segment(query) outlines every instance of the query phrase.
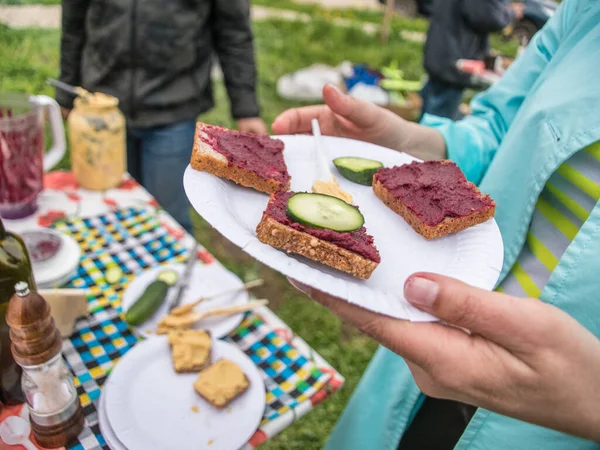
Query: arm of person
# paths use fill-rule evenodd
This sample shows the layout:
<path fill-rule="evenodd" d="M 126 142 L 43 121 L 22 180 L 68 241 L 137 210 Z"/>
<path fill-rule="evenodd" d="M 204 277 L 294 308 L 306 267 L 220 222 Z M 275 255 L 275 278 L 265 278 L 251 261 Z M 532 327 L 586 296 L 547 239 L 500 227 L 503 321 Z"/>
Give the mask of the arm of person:
<path fill-rule="evenodd" d="M 480 33 L 494 33 L 502 30 L 514 20 L 515 14 L 506 0 L 463 0 L 462 5 L 462 16 L 469 26 L 474 30 Z"/>
<path fill-rule="evenodd" d="M 294 282 L 295 286 L 348 322 L 405 359 L 420 389 L 428 396 L 450 399 L 474 405 L 511 417 L 595 441 L 600 440 L 600 340 L 570 316 L 556 307 L 531 298 L 519 298 L 475 288 L 449 278 L 434 274 L 420 273 L 409 277 L 404 288 L 404 296 L 412 305 L 441 319 L 444 323 L 411 322 L 384 316 Z"/>
<path fill-rule="evenodd" d="M 476 96 L 471 103 L 472 113 L 463 120 L 456 122 L 426 114 L 420 124 L 435 128 L 442 134 L 446 144 L 447 156 L 459 165 L 470 181 L 478 183 L 489 166 L 501 144 L 503 139 L 529 91 L 536 82 L 558 48 L 563 37 L 568 29 L 573 16 L 573 9 L 577 7 L 577 2 L 563 2 L 555 14 L 541 31 L 536 34 L 525 51 L 506 72 L 501 79 L 486 91 Z"/>
<path fill-rule="evenodd" d="M 250 119 L 259 117 L 259 108 L 256 93 L 256 70 L 253 43 L 253 37 L 250 20 L 250 5 L 248 0 L 214 0 L 213 5 L 214 20 L 212 22 L 214 43 L 224 76 L 225 83 L 230 100 L 232 116 L 238 121 Z"/>
<path fill-rule="evenodd" d="M 420 124 L 409 122 L 384 109 L 341 93 L 334 86 L 326 86 L 322 93 L 326 104 L 289 109 L 278 116 L 272 126 L 273 130 L 279 134 L 311 133 L 311 121 L 314 117 L 319 120 L 323 134 L 362 140 L 408 153 L 424 160 L 448 158 L 453 160 L 459 165 L 470 181 L 478 183 L 489 166 L 528 93 L 556 51 L 574 15 L 574 11 L 578 6 L 578 2 L 567 2 L 562 4 L 556 14 L 534 38 L 526 50 L 495 85 L 475 98 L 471 104 L 473 114 L 458 122 L 426 114 Z"/>
<path fill-rule="evenodd" d="M 85 20 L 90 1 L 88 0 L 63 0 L 62 5 L 62 26 L 60 60 L 60 80 L 64 82 L 75 86 L 79 86 L 81 82 L 81 66 L 82 54 L 86 38 Z M 69 94 L 57 89 L 56 94 L 56 99 L 59 104 L 65 110 L 72 108 L 73 102 L 73 96 Z"/>

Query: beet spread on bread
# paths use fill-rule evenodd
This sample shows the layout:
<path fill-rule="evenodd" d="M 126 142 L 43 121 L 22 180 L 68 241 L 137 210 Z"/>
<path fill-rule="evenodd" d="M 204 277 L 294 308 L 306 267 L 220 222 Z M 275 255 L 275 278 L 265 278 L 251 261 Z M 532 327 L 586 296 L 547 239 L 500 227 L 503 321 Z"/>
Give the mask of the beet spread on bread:
<path fill-rule="evenodd" d="M 292 220 L 288 211 L 290 198 L 296 194 L 292 192 L 279 192 L 272 195 L 268 205 L 257 228 L 257 235 L 260 241 L 282 250 L 300 255 L 363 279 L 368 279 L 379 263 L 380 256 L 372 238 L 361 223 L 358 229 L 344 232 L 312 226 Z M 307 196 L 328 197 L 316 194 L 302 194 Z M 340 200 L 329 197 L 333 201 L 346 203 Z M 346 204 L 350 209 L 355 207 Z"/>
<path fill-rule="evenodd" d="M 248 133 L 231 130 L 221 127 L 198 123 L 197 125 L 193 151 L 190 164 L 194 169 L 208 172 L 219 177 L 228 179 L 246 187 L 250 187 L 262 192 L 269 193 L 289 189 L 290 178 L 283 156 L 284 143 L 277 139 L 273 139 L 268 136 L 260 136 Z"/>
<path fill-rule="evenodd" d="M 414 162 L 400 166 L 378 170 L 373 179 L 373 188 L 375 193 L 387 206 L 400 215 L 411 225 L 413 229 L 428 239 L 433 239 L 457 232 L 486 221 L 493 217 L 496 204 L 488 195 L 481 193 L 473 183 L 468 182 L 462 171 L 452 161 L 428 161 L 426 162 Z"/>

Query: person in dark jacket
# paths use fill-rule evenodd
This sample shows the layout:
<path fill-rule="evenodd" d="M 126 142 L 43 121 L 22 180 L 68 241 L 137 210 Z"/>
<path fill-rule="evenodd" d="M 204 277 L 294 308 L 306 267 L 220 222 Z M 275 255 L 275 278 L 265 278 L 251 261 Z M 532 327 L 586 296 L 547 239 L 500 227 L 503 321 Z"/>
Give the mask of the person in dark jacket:
<path fill-rule="evenodd" d="M 179 223 L 189 230 L 191 226 L 188 203 L 182 185 L 183 174 L 191 155 L 196 117 L 213 107 L 211 72 L 216 55 L 222 69 L 231 105 L 231 112 L 240 130 L 261 134 L 266 133 L 266 127 L 260 118 L 256 94 L 256 76 L 249 0 L 62 0 L 61 81 L 116 96 L 127 121 L 127 162 L 129 171 Z M 72 106 L 72 97 L 57 90 L 56 97 L 66 115 Z"/>
<path fill-rule="evenodd" d="M 434 2 L 424 52 L 424 66 L 429 78 L 422 91 L 423 103 L 423 113 L 454 119 L 457 114 L 464 90 L 472 86 L 469 75 L 459 72 L 456 68 L 456 62 L 461 59 L 483 60 L 489 51 L 489 34 L 503 29 L 513 21 L 523 17 L 524 7 L 523 3 L 510 3 L 506 0 L 444 0 Z"/>

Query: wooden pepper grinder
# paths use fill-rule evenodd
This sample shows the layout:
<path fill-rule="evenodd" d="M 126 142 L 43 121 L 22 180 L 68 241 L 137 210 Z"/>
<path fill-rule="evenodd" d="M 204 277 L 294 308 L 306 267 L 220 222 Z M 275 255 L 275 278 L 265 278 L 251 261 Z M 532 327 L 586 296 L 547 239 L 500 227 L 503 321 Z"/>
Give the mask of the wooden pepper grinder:
<path fill-rule="evenodd" d="M 28 284 L 20 281 L 15 287 L 15 293 L 10 302 L 6 316 L 6 321 L 10 328 L 11 348 L 14 359 L 22 368 L 22 387 L 26 397 L 30 412 L 30 422 L 37 443 L 46 448 L 56 448 L 63 447 L 76 438 L 83 429 L 84 417 L 80 402 L 69 370 L 63 360 L 61 352 L 62 346 L 62 339 L 51 315 L 49 304 L 38 293 L 30 291 Z"/>

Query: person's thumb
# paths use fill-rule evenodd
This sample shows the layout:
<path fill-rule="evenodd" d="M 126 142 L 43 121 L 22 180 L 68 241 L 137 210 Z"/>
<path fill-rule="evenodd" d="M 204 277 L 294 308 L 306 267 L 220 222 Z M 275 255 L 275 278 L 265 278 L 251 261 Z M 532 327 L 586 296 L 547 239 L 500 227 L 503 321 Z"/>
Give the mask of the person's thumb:
<path fill-rule="evenodd" d="M 523 298 L 518 298 L 503 294 L 487 291 L 470 286 L 457 280 L 439 275 L 426 273 L 422 273 L 413 275 L 407 279 L 404 289 L 405 299 L 414 306 L 433 315 L 449 324 L 464 328 L 506 347 L 520 347 L 523 342 L 531 342 L 531 333 L 536 333 L 540 304 L 538 300 Z"/>
<path fill-rule="evenodd" d="M 343 93 L 335 86 L 331 84 L 327 84 L 323 89 L 323 98 L 325 102 L 334 113 L 348 120 L 357 126 L 363 128 L 373 125 L 377 118 L 377 106 L 369 102 L 357 99 Z"/>

